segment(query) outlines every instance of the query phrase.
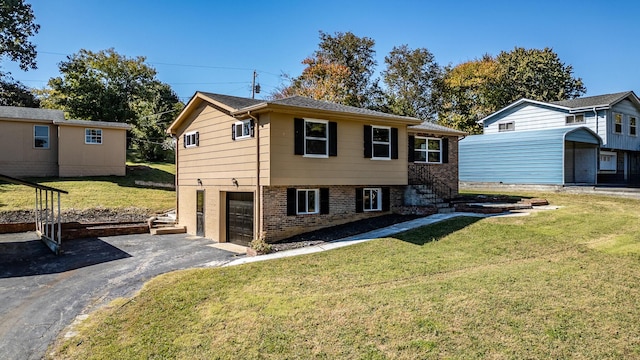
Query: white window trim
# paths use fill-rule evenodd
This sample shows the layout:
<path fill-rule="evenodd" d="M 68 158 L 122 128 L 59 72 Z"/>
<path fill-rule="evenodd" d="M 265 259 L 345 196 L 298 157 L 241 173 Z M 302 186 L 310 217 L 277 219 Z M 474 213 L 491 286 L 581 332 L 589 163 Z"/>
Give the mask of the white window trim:
<path fill-rule="evenodd" d="M 238 121 L 234 123 L 235 129 L 235 140 L 239 140 L 251 138 L 251 120 L 241 120 L 243 121 Z M 245 126 L 249 126 L 249 134 L 245 135 L 244 134 L 244 130 Z M 241 129 L 240 136 L 237 134 L 239 134 L 237 130 L 239 125 Z"/>
<path fill-rule="evenodd" d="M 90 145 L 102 145 L 103 141 L 103 133 L 102 129 L 92 128 L 85 128 L 85 144 Z M 87 141 L 88 136 L 90 137 L 94 137 L 91 135 L 87 135 L 89 134 L 87 133 L 91 131 L 99 131 L 99 142 L 91 142 Z"/>
<path fill-rule="evenodd" d="M 633 136 L 634 137 L 638 135 L 638 118 L 634 116 L 630 116 L 629 119 L 629 136 Z M 631 124 L 633 118 L 635 121 L 635 126 L 632 126 Z M 632 134 L 631 131 L 632 128 L 635 128 L 635 134 Z"/>
<path fill-rule="evenodd" d="M 365 188 L 364 187 L 362 197 L 363 195 L 363 201 L 362 208 L 364 212 L 367 212 L 382 211 L 382 188 Z M 365 193 L 368 191 L 376 191 L 378 195 L 377 198 L 376 204 L 376 208 L 372 209 L 367 209 L 366 206 L 365 197 L 366 199 Z"/>
<path fill-rule="evenodd" d="M 621 113 L 614 112 L 613 115 L 613 124 L 612 133 L 617 134 L 623 134 L 624 115 Z M 617 116 L 615 115 L 619 115 L 620 117 L 620 131 L 616 131 L 616 124 L 617 126 L 616 118 Z"/>
<path fill-rule="evenodd" d="M 371 136 L 372 136 L 371 141 L 372 145 L 371 154 L 371 159 L 374 160 L 391 160 L 391 127 L 383 126 L 378 126 L 372 125 Z M 374 135 L 375 129 L 384 129 L 388 130 L 389 137 L 389 141 L 387 142 L 374 141 Z M 388 154 L 390 154 L 386 157 L 376 157 L 375 154 L 375 146 L 376 144 L 381 145 L 385 145 L 385 143 L 388 147 Z"/>
<path fill-rule="evenodd" d="M 320 158 L 329 158 L 329 121 L 325 120 L 317 119 L 308 119 L 304 118 L 304 153 L 303 157 Z M 316 123 L 321 123 L 325 124 L 326 132 L 326 138 L 312 137 L 308 137 L 306 131 L 306 126 L 307 122 Z M 307 140 L 325 140 L 325 154 L 307 154 Z"/>
<path fill-rule="evenodd" d="M 442 164 L 442 139 L 440 138 L 430 137 L 416 136 L 415 139 L 424 139 L 426 144 L 426 149 L 415 149 L 414 147 L 414 151 L 420 151 L 425 153 L 425 161 L 415 161 L 415 163 L 441 164 Z M 429 150 L 428 146 L 429 140 L 435 140 L 439 142 L 440 143 L 439 150 Z M 438 153 L 439 155 L 439 161 L 437 162 L 430 162 L 429 159 L 429 153 Z"/>
<path fill-rule="evenodd" d="M 296 189 L 296 214 L 298 215 L 320 214 L 320 196 L 319 189 Z M 305 194 L 308 194 L 310 192 L 314 192 L 315 194 L 314 199 L 315 197 L 315 203 L 314 205 L 316 210 L 312 212 L 308 212 L 309 207 L 307 202 L 306 210 L 308 211 L 303 212 L 299 212 L 299 193 L 301 192 L 305 192 Z M 308 195 L 304 195 L 306 200 L 307 199 L 308 201 Z"/>
<path fill-rule="evenodd" d="M 504 132 L 515 131 L 515 122 L 513 121 L 508 121 L 510 122 L 499 123 L 498 126 L 498 132 Z M 512 129 L 508 129 L 508 125 L 510 124 L 512 125 Z M 501 125 L 505 126 L 504 127 L 504 129 L 500 129 Z"/>
<path fill-rule="evenodd" d="M 586 121 L 584 113 L 579 113 L 575 114 L 570 114 L 565 117 L 565 125 L 568 125 L 585 124 Z M 582 116 L 582 120 L 581 121 L 577 121 L 576 118 L 578 116 Z M 569 119 L 572 119 L 570 122 Z"/>
<path fill-rule="evenodd" d="M 188 144 L 185 139 L 185 145 L 184 143 L 185 148 L 197 147 L 197 145 L 195 139 L 197 135 L 198 131 L 191 131 L 193 132 L 188 132 L 184 134 L 186 137 L 186 139 L 191 139 L 191 136 L 193 136 L 193 142 L 189 141 L 189 143 Z"/>
<path fill-rule="evenodd" d="M 50 147 L 50 140 L 51 142 L 50 133 L 50 127 L 47 125 L 34 125 L 33 130 L 33 148 L 36 149 L 49 149 Z M 41 147 L 37 147 L 35 144 L 35 140 L 38 138 L 42 138 L 42 136 L 36 136 L 36 127 L 45 127 L 47 130 L 47 139 L 46 146 Z"/>

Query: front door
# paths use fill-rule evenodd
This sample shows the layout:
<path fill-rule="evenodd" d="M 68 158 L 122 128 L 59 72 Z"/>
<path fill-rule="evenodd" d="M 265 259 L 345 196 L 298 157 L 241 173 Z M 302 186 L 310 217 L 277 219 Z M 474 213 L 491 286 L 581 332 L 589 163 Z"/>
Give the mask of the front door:
<path fill-rule="evenodd" d="M 254 237 L 253 230 L 254 205 L 253 200 L 253 193 L 233 192 L 229 192 L 227 195 L 227 241 L 247 247 Z"/>
<path fill-rule="evenodd" d="M 196 199 L 196 236 L 204 236 L 205 231 L 204 230 L 204 203 L 205 197 L 204 199 L 205 190 L 197 190 Z"/>

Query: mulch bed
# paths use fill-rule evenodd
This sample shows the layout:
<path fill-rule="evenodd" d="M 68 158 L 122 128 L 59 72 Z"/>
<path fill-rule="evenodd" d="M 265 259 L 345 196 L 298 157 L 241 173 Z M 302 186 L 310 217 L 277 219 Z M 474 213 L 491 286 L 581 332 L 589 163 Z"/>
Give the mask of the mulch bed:
<path fill-rule="evenodd" d="M 417 215 L 409 215 L 389 214 L 373 218 L 365 219 L 345 224 L 330 227 L 318 230 L 297 235 L 277 242 L 271 245 L 274 251 L 281 251 L 315 245 L 330 241 L 341 239 L 350 236 L 363 233 L 421 217 Z"/>

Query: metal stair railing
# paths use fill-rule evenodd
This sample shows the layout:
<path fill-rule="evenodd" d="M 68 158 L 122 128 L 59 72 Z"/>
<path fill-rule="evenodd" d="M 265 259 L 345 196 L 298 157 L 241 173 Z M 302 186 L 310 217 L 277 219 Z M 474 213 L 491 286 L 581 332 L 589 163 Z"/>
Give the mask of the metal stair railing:
<path fill-rule="evenodd" d="M 420 165 L 410 164 L 408 168 L 408 185 L 427 185 L 441 199 L 446 201 L 452 199 L 455 193 L 453 188 L 452 188 L 434 174 L 429 171 L 429 166 L 425 165 Z"/>

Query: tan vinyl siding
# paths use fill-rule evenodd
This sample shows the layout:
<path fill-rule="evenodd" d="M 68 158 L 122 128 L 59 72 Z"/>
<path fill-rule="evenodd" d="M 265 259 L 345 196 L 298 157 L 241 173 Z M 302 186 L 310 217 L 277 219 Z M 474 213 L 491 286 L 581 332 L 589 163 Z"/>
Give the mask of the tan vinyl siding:
<path fill-rule="evenodd" d="M 126 175 L 126 129 L 114 129 L 94 127 L 74 126 L 67 126 L 59 125 L 59 137 L 60 141 L 59 152 L 59 177 L 99 176 L 122 176 Z M 85 144 L 85 129 L 102 129 L 102 144 Z"/>
<path fill-rule="evenodd" d="M 180 166 L 178 177 L 178 183 L 183 186 L 197 186 L 197 179 L 201 179 L 202 183 L 207 186 L 214 185 L 229 185 L 234 177 L 240 185 L 255 185 L 256 171 L 256 138 L 250 138 L 233 141 L 231 135 L 231 126 L 237 120 L 210 107 L 206 107 L 195 115 L 194 121 L 190 121 L 178 139 L 178 162 Z M 184 148 L 182 134 L 197 131 L 199 135 L 199 146 Z"/>
<path fill-rule="evenodd" d="M 374 183 L 384 185 L 407 185 L 407 134 L 406 125 L 392 125 L 382 122 L 368 122 L 341 120 L 337 122 L 338 153 L 336 157 L 320 158 L 312 158 L 294 154 L 294 116 L 282 114 L 272 114 L 270 123 L 271 127 L 270 166 L 270 185 L 284 186 L 291 185 L 364 185 Z M 389 126 L 398 128 L 398 159 L 390 160 L 375 160 L 364 158 L 363 139 L 364 125 L 374 125 Z M 323 120 L 334 121 L 329 118 Z"/>
<path fill-rule="evenodd" d="M 16 177 L 34 177 L 57 176 L 58 172 L 57 162 L 58 158 L 58 146 L 57 129 L 51 122 L 35 121 L 34 122 L 23 120 L 18 121 L 2 120 L 0 123 L 0 173 L 4 175 Z M 49 149 L 35 148 L 34 143 L 34 125 L 48 126 L 49 130 Z"/>

